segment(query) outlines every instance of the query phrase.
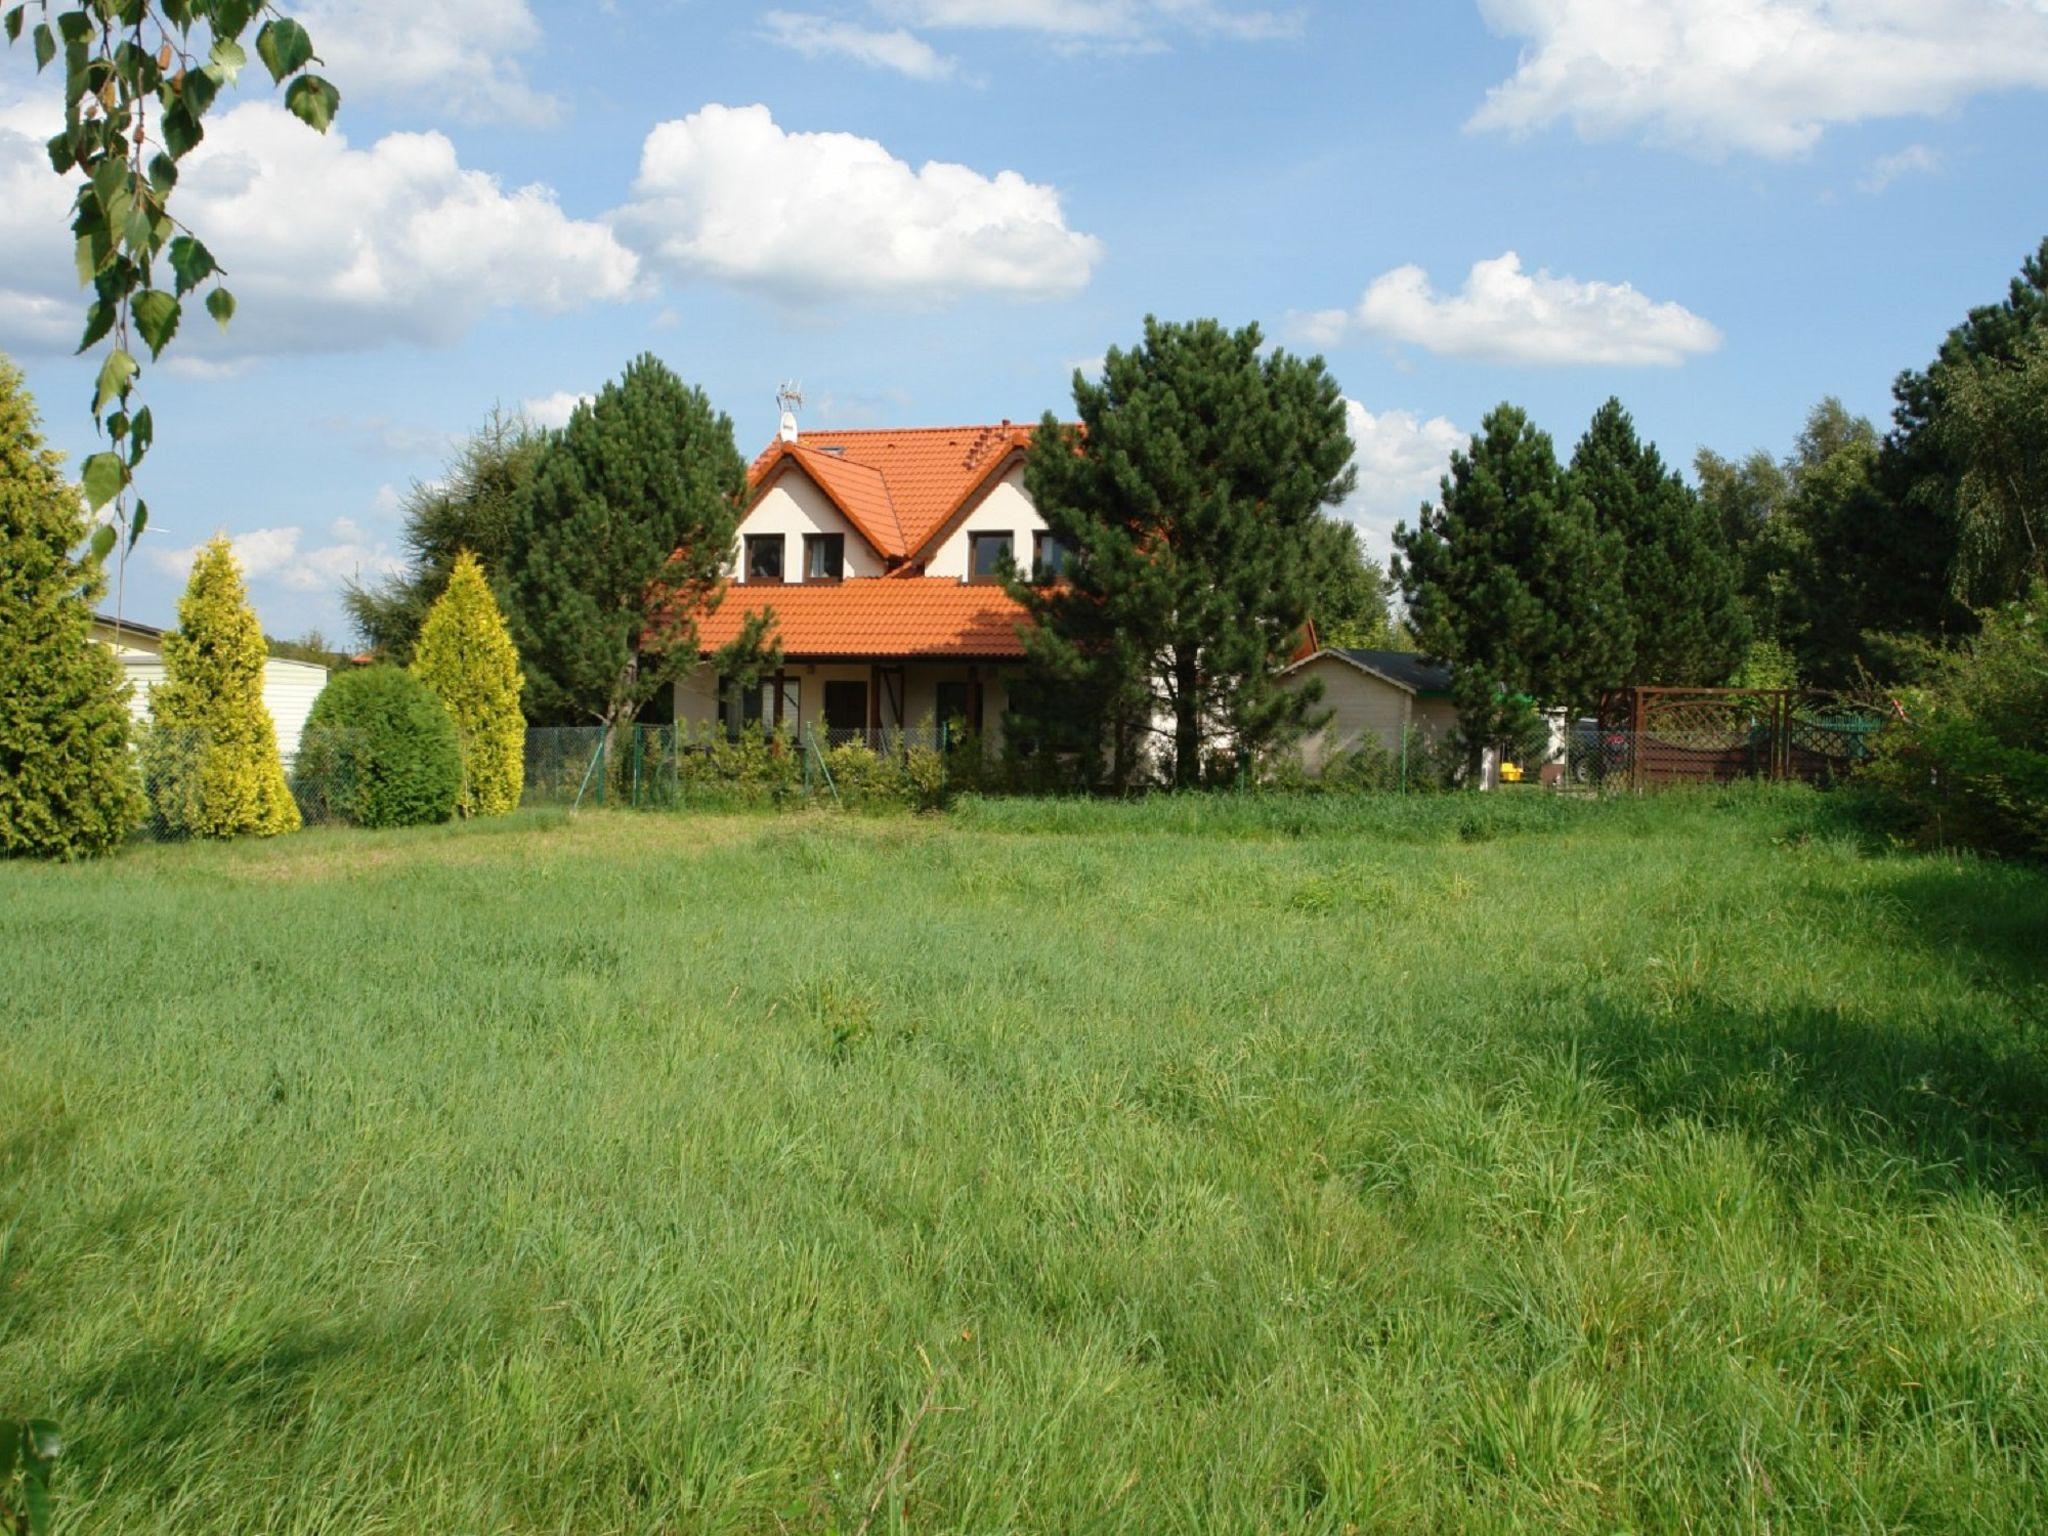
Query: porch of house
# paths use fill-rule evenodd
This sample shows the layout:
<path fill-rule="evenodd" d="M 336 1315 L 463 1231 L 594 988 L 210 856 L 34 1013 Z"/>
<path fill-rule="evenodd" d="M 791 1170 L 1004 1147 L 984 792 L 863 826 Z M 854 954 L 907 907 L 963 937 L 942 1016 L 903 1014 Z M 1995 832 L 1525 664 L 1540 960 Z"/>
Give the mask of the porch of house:
<path fill-rule="evenodd" d="M 698 730 L 722 719 L 733 730 L 756 722 L 766 730 L 810 731 L 826 747 L 860 740 L 881 748 L 895 733 L 937 728 L 976 731 L 992 749 L 1000 745 L 1003 715 L 1008 704 L 1006 680 L 1015 665 L 950 660 L 790 660 L 738 700 L 725 700 L 723 681 L 707 666 L 698 667 L 676 687 L 675 719 Z"/>

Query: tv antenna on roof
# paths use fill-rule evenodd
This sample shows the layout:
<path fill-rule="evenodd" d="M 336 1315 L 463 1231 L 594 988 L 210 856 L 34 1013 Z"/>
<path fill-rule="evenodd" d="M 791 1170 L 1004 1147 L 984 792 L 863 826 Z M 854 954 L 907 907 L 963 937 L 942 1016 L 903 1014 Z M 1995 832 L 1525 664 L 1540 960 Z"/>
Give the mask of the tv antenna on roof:
<path fill-rule="evenodd" d="M 794 443 L 798 437 L 796 411 L 804 404 L 804 397 L 799 384 L 793 381 L 784 381 L 778 389 L 776 399 L 780 411 L 779 438 L 785 442 Z"/>

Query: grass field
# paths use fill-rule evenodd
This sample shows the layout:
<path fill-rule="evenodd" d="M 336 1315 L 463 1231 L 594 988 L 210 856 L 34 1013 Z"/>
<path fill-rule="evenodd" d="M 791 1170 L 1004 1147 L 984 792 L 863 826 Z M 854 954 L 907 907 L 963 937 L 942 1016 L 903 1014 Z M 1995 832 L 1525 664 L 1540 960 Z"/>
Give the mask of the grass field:
<path fill-rule="evenodd" d="M 584 814 L 408 834 L 311 833 L 266 845 L 142 849 L 95 867 L 0 867 L 0 1410 L 53 1415 L 69 1431 L 63 1531 L 349 1533 L 1548 1531 L 2032 1531 L 2048 1514 L 2048 876 L 1859 848 L 1811 795 L 1752 793 L 1590 806 L 1546 798 L 969 806 L 942 820 Z"/>

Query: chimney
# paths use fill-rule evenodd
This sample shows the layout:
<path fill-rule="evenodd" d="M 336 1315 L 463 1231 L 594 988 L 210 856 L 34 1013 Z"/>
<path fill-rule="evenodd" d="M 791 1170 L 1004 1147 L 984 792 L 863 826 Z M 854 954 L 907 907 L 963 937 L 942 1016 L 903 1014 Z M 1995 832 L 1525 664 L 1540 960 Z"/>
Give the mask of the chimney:
<path fill-rule="evenodd" d="M 784 444 L 795 444 L 800 437 L 795 411 L 804 401 L 799 385 L 786 381 L 777 392 L 777 401 L 780 411 L 778 438 Z"/>

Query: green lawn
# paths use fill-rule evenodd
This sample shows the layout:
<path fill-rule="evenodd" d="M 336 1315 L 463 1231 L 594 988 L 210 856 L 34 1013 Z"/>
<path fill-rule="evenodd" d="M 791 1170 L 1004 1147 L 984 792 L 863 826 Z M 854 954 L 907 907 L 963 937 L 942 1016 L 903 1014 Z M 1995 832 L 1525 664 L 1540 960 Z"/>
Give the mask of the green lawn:
<path fill-rule="evenodd" d="M 2048 1520 L 2048 876 L 1859 848 L 1814 796 L 1757 793 L 1590 806 L 1529 794 L 1454 800 L 969 805 L 947 819 L 557 814 L 416 834 L 309 833 L 267 845 L 141 849 L 95 867 L 0 867 L 0 1410 L 51 1415 L 68 1430 L 64 1532 L 654 1532 L 2032 1531 Z"/>

